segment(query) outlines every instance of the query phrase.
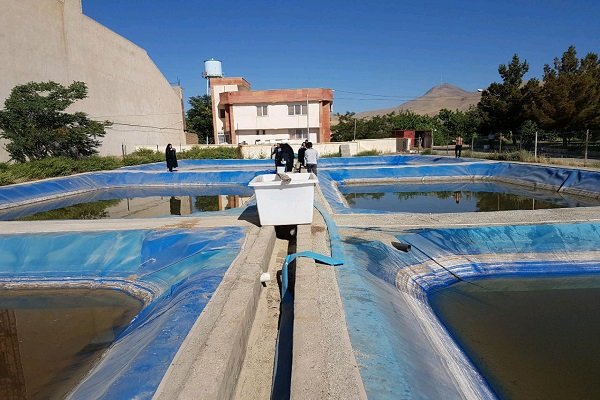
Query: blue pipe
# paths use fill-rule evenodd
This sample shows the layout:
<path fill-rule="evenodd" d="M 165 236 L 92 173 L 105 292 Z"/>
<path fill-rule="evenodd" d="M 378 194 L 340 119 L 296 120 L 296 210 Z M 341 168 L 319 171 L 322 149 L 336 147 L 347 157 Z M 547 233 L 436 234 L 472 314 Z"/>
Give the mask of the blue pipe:
<path fill-rule="evenodd" d="M 286 256 L 285 261 L 282 267 L 282 277 L 281 298 L 283 303 L 284 300 L 291 300 L 291 296 L 286 296 L 288 289 L 288 265 L 296 258 L 300 257 L 304 257 L 311 258 L 317 261 L 330 265 L 335 266 L 341 265 L 345 262 L 343 260 L 327 256 L 311 251 L 304 251 L 302 252 L 290 254 Z"/>

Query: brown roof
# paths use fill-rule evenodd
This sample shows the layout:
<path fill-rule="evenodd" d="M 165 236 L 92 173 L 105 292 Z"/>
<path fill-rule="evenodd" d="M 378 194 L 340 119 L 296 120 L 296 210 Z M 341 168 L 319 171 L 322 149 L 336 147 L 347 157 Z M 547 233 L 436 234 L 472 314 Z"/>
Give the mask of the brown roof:
<path fill-rule="evenodd" d="M 220 94 L 220 104 L 224 105 L 227 104 L 233 105 L 242 104 L 252 104 L 265 103 L 269 104 L 282 103 L 302 102 L 311 101 L 333 101 L 333 93 L 332 89 L 316 88 L 310 89 L 288 89 L 274 90 L 225 92 Z"/>

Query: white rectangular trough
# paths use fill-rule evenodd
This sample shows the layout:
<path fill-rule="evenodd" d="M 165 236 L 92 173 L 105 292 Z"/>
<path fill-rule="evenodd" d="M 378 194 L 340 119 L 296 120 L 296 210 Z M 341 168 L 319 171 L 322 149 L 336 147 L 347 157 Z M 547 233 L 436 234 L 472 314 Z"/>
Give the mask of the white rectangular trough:
<path fill-rule="evenodd" d="M 273 225 L 284 225 L 307 224 L 312 223 L 313 214 L 314 192 L 314 187 L 318 180 L 315 174 L 311 173 L 291 173 L 287 175 L 291 180 L 287 182 L 283 180 L 276 174 L 267 174 L 256 176 L 248 185 L 254 189 L 256 195 L 256 199 L 260 222 L 262 226 Z"/>

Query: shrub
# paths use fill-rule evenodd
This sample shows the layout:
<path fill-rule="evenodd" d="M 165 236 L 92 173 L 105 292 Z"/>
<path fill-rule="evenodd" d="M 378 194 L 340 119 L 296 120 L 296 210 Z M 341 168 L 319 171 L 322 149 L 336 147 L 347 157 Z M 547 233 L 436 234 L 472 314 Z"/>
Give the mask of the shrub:
<path fill-rule="evenodd" d="M 237 159 L 241 158 L 241 153 L 239 147 L 226 147 L 222 146 L 218 147 L 205 147 L 193 146 L 191 149 L 183 151 L 178 154 L 178 158 L 183 159 Z"/>
<path fill-rule="evenodd" d="M 165 161 L 165 157 L 163 153 L 159 152 L 149 149 L 138 149 L 132 153 L 125 156 L 122 161 L 123 165 L 129 166 L 134 165 L 138 165 Z"/>
<path fill-rule="evenodd" d="M 376 156 L 381 154 L 382 153 L 376 150 L 364 150 L 366 151 L 362 151 L 355 154 L 355 156 Z"/>
<path fill-rule="evenodd" d="M 335 152 L 337 153 L 330 153 L 320 154 L 319 157 L 322 158 L 328 158 L 341 157 L 341 153 L 339 152 Z"/>

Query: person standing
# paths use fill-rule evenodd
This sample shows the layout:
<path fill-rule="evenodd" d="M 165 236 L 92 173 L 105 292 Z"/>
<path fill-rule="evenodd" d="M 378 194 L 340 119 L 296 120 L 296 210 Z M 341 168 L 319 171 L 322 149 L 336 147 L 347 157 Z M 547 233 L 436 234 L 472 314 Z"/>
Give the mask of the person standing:
<path fill-rule="evenodd" d="M 271 155 L 274 160 L 276 170 L 279 166 L 283 165 L 282 164 L 282 160 L 283 156 L 282 149 L 279 143 L 277 143 L 273 149 Z"/>
<path fill-rule="evenodd" d="M 305 157 L 306 145 L 304 141 L 301 145 L 301 147 L 298 151 L 298 159 L 300 167 L 299 166 L 298 172 L 301 172 L 303 167 L 304 169 L 305 167 Z"/>
<path fill-rule="evenodd" d="M 282 143 L 281 146 L 285 161 L 285 172 L 292 172 L 293 168 L 294 160 L 294 151 L 292 147 L 287 143 Z"/>
<path fill-rule="evenodd" d="M 307 172 L 311 173 L 311 172 L 317 175 L 317 168 L 318 152 L 314 149 L 313 148 L 312 142 L 307 142 L 306 147 L 305 155 L 304 155 Z"/>
<path fill-rule="evenodd" d="M 462 150 L 463 143 L 463 139 L 461 135 L 460 134 L 456 137 L 455 142 L 455 157 L 460 159 Z"/>
<path fill-rule="evenodd" d="M 173 169 L 178 167 L 178 164 L 175 149 L 171 146 L 173 145 L 169 143 L 166 148 L 165 153 L 166 162 L 169 172 L 173 172 Z"/>

